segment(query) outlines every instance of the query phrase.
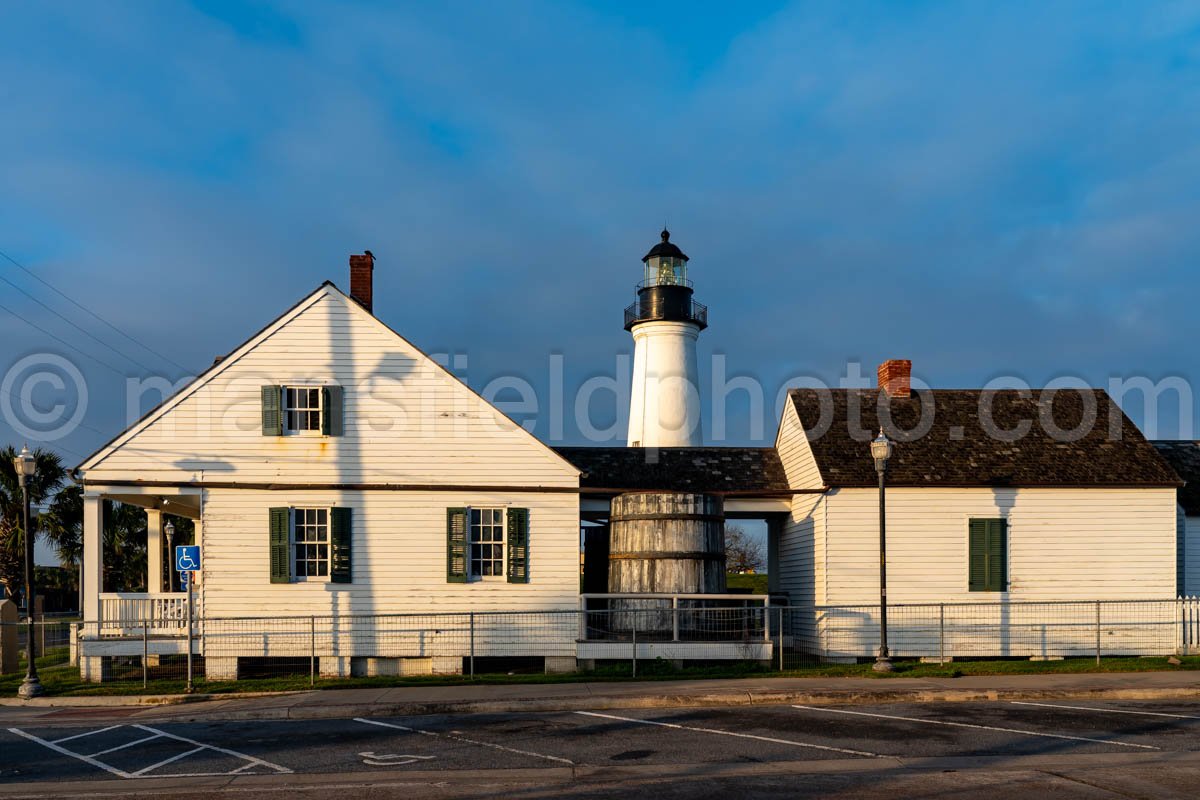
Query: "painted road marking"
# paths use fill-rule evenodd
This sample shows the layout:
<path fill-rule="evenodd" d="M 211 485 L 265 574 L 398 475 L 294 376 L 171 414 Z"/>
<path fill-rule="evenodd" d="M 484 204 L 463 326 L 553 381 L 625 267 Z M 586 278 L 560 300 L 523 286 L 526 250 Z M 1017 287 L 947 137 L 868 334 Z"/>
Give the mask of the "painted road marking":
<path fill-rule="evenodd" d="M 70 736 L 60 739 L 54 740 L 54 744 L 59 744 L 76 739 L 99 734 L 122 727 L 122 725 L 115 725 Z"/>
<path fill-rule="evenodd" d="M 874 758 L 883 758 L 884 756 L 870 752 L 795 741 L 709 728 L 704 728 L 657 721 L 632 718 L 594 712 L 576 711 L 575 713 L 581 715 L 689 731 L 729 736 L 792 746 Z"/>
<path fill-rule="evenodd" d="M 1155 750 L 1162 749 L 1155 746 L 1125 742 L 1059 734 L 958 722 L 898 716 L 840 709 L 793 705 L 793 708 L 818 712 L 834 713 L 913 722 L 1013 733 L 1049 738 L 1107 744 L 1125 747 Z"/>
<path fill-rule="evenodd" d="M 120 745 L 90 754 L 91 757 L 96 757 L 143 743 L 160 737 L 157 733 L 153 735 L 139 739 Z"/>
<path fill-rule="evenodd" d="M 255 757 L 229 749 L 204 743 L 168 732 L 138 724 L 133 726 L 146 731 L 183 742 L 195 745 L 202 749 L 208 749 L 228 755 L 262 766 L 272 769 L 282 774 L 292 774 L 292 770 L 283 766 Z"/>
<path fill-rule="evenodd" d="M 54 751 L 80 760 L 123 778 L 132 778 L 132 775 L 89 756 L 79 754 L 62 747 L 55 742 L 47 741 L 16 728 L 9 728 L 10 732 L 41 744 Z"/>
<path fill-rule="evenodd" d="M 508 747 L 488 742 L 470 739 L 461 736 L 416 729 L 391 723 L 363 718 L 354 718 L 357 722 L 414 733 L 437 738 L 442 738 L 490 748 L 511 753 L 539 758 L 558 763 L 574 766 L 574 762 L 564 758 Z"/>
<path fill-rule="evenodd" d="M 435 756 L 418 755 L 408 754 L 377 754 L 373 751 L 361 752 L 358 755 L 363 758 L 363 763 L 368 765 L 377 766 L 402 766 L 414 763 L 421 760 L 433 760 Z"/>
<path fill-rule="evenodd" d="M 1009 701 L 1016 705 L 1087 711 L 1102 713 L 1107 713 L 1161 717 L 1198 720 L 1200 716 L 1183 715 L 1160 712 L 1139 711 L 1129 710 L 1087 707 L 1016 701 Z"/>
<path fill-rule="evenodd" d="M 221 753 L 248 762 L 239 768 L 226 772 L 210 772 L 174 774 L 170 777 L 193 777 L 234 775 L 256 766 L 266 767 L 282 774 L 291 774 L 292 770 L 277 764 L 242 753 L 217 746 L 204 743 L 158 729 L 138 724 L 130 726 L 116 725 L 52 741 L 46 740 L 17 728 L 8 728 L 10 732 L 40 744 L 56 752 L 79 760 L 126 779 L 157 777 L 149 773 L 164 766 L 205 750 Z M 193 745 L 191 749 L 132 773 L 118 768 L 100 760 L 98 756 L 160 738 L 167 738 Z M 88 755 L 63 747 L 61 743 L 117 729 L 123 727 L 133 727 L 152 735 L 129 743 Z"/>

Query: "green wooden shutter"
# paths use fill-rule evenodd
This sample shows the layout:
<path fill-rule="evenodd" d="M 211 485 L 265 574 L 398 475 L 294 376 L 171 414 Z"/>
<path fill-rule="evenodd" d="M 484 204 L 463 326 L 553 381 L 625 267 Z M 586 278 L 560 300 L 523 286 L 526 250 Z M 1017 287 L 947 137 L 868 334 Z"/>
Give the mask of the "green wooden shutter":
<path fill-rule="evenodd" d="M 1007 586 L 1007 541 L 1006 519 L 971 519 L 969 523 L 969 591 L 992 592 L 1006 591 Z"/>
<path fill-rule="evenodd" d="M 269 547 L 270 579 L 271 583 L 287 583 L 291 582 L 290 565 L 290 513 L 288 507 L 269 509 Z"/>
<path fill-rule="evenodd" d="M 460 583 L 466 583 L 468 579 L 467 569 L 468 565 L 467 543 L 468 533 L 468 513 L 466 508 L 447 508 L 447 582 Z"/>
<path fill-rule="evenodd" d="M 322 427 L 322 434 L 329 436 L 342 436 L 344 432 L 344 398 L 343 386 L 327 386 L 322 389 L 323 400 Z"/>
<path fill-rule="evenodd" d="M 1002 519 L 988 520 L 987 566 L 988 570 L 987 583 L 988 591 L 1001 592 L 1007 589 L 1006 538 L 1006 521 Z"/>
<path fill-rule="evenodd" d="M 509 508 L 507 512 L 507 579 L 509 583 L 529 583 L 529 511 L 525 508 Z"/>
<path fill-rule="evenodd" d="M 331 529 L 330 578 L 333 583 L 352 583 L 352 560 L 351 556 L 352 536 L 352 512 L 350 508 L 342 507 L 331 508 Z"/>
<path fill-rule="evenodd" d="M 281 410 L 282 390 L 280 386 L 261 386 L 261 408 L 262 436 L 282 436 L 282 414 Z"/>

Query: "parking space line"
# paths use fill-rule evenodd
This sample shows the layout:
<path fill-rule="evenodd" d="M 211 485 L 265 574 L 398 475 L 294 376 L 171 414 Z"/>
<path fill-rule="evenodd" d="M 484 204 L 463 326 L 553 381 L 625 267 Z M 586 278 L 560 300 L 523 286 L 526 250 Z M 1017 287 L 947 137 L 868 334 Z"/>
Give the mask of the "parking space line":
<path fill-rule="evenodd" d="M 95 735 L 120 728 L 123 725 L 114 725 L 97 730 L 86 732 L 66 737 L 61 739 L 53 740 L 53 743 L 58 744 L 80 738 Z"/>
<path fill-rule="evenodd" d="M 594 712 L 576 711 L 575 713 L 581 715 L 661 727 L 734 737 L 761 741 L 792 746 L 874 758 L 885 758 L 882 755 L 870 752 L 836 747 L 729 731 L 718 729 L 704 728 L 657 721 L 625 717 Z"/>
<path fill-rule="evenodd" d="M 138 777 L 142 776 L 146 773 L 206 749 L 203 745 L 188 751 L 180 753 L 132 773 L 133 777 Z"/>
<path fill-rule="evenodd" d="M 521 755 L 530 756 L 568 765 L 574 766 L 574 762 L 564 758 L 508 747 L 488 742 L 470 739 L 452 734 L 448 734 L 412 728 L 392 723 L 362 718 L 354 718 L 357 722 L 414 733 L 437 738 L 443 738 Z"/>
<path fill-rule="evenodd" d="M 199 748 L 212 750 L 270 768 L 284 774 L 292 774 L 292 770 L 283 766 L 265 760 L 232 750 L 194 740 L 168 732 L 142 725 L 137 724 L 132 726 L 154 734 L 195 745 Z"/>
<path fill-rule="evenodd" d="M 96 757 L 149 741 L 160 737 L 158 733 L 150 736 L 139 739 L 94 753 L 90 754 L 92 757 Z"/>
<path fill-rule="evenodd" d="M 89 756 L 78 754 L 60 746 L 55 742 L 45 740 L 16 728 L 7 729 L 13 733 L 43 745 L 56 752 L 80 760 L 123 778 L 132 778 L 132 775 Z"/>
<path fill-rule="evenodd" d="M 1105 713 L 1161 717 L 1181 719 L 1200 720 L 1200 716 L 1195 716 L 1155 712 L 1087 707 L 1018 701 L 1010 701 L 1012 704 L 1026 706 L 1086 711 Z"/>
<path fill-rule="evenodd" d="M 833 713 L 912 722 L 968 728 L 1020 734 L 1040 737 L 1097 743 L 1133 748 L 1156 750 L 1162 749 L 1154 746 L 1117 741 L 1042 732 L 965 723 L 890 715 L 830 708 L 793 705 L 792 708 L 825 713 Z"/>

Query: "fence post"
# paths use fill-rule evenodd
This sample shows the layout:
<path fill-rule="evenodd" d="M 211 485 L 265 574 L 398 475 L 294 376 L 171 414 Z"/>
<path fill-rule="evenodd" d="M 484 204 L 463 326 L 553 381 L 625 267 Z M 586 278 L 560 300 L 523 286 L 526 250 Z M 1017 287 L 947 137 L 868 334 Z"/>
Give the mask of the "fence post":
<path fill-rule="evenodd" d="M 637 649 L 636 624 L 637 613 L 635 609 L 631 615 L 632 652 L 631 673 L 631 677 L 636 678 Z"/>
<path fill-rule="evenodd" d="M 143 648 L 142 668 L 143 676 L 143 688 L 146 688 L 148 684 L 148 624 L 146 620 L 143 620 L 143 634 L 142 638 Z"/>
<path fill-rule="evenodd" d="M 945 603 L 939 603 L 939 664 L 945 664 Z"/>
<path fill-rule="evenodd" d="M 1186 652 L 1184 644 L 1183 609 L 1183 597 L 1177 597 L 1175 604 L 1176 609 L 1175 618 L 1175 650 L 1177 655 L 1184 655 Z"/>
<path fill-rule="evenodd" d="M 678 595 L 672 597 L 673 627 L 673 641 L 679 642 L 679 620 Z"/>
<path fill-rule="evenodd" d="M 1101 601 L 1097 600 L 1095 604 L 1095 632 L 1096 664 L 1099 665 L 1101 661 Z"/>
<path fill-rule="evenodd" d="M 475 614 L 473 611 L 469 613 L 469 636 L 470 640 L 469 649 L 469 673 L 471 678 L 475 677 L 475 635 L 476 631 L 475 624 Z"/>
<path fill-rule="evenodd" d="M 315 614 L 310 617 L 310 686 L 315 686 L 315 680 L 317 668 L 316 643 L 316 633 Z"/>
<path fill-rule="evenodd" d="M 783 650 L 784 644 L 783 623 L 784 609 L 782 606 L 778 608 L 777 620 L 778 662 L 778 671 L 784 671 L 784 652 Z"/>

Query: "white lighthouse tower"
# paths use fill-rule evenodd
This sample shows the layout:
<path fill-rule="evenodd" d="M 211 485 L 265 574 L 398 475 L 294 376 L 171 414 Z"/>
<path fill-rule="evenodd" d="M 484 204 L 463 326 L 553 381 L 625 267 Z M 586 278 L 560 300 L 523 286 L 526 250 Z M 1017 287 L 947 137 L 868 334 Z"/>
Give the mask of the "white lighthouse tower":
<path fill-rule="evenodd" d="M 664 447 L 699 446 L 702 442 L 698 365 L 696 344 L 700 331 L 707 327 L 707 308 L 694 301 L 692 283 L 687 276 L 688 257 L 670 239 L 669 231 L 663 229 L 660 241 L 643 258 L 646 274 L 637 289 L 637 300 L 625 310 L 625 328 L 632 333 L 635 344 L 633 373 L 627 444 L 632 447 Z"/>

